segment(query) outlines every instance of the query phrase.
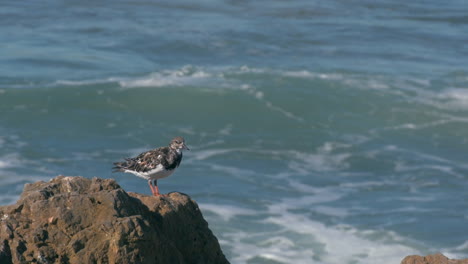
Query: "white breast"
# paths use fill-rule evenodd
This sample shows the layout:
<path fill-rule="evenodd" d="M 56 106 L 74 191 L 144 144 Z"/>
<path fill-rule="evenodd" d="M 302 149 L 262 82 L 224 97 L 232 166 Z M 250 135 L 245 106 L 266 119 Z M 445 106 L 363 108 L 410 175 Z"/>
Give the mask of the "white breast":
<path fill-rule="evenodd" d="M 138 172 L 130 170 L 126 170 L 123 172 L 130 173 L 131 173 L 139 177 L 143 178 L 147 180 L 152 179 L 159 179 L 167 177 L 171 175 L 175 170 L 176 169 L 170 170 L 165 170 L 163 166 L 160 163 L 157 167 L 149 171 L 145 172 Z"/>

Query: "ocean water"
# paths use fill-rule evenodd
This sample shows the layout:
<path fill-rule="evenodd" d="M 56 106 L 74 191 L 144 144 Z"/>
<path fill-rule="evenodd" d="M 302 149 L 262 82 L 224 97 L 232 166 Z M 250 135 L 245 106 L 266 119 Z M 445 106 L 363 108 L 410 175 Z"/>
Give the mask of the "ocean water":
<path fill-rule="evenodd" d="M 452 258 L 468 258 L 468 3 L 464 1 L 403 1 L 399 0 L 325 1 L 154 1 L 150 0 L 76 1 L 2 1 L 0 8 L 0 205 L 15 203 L 25 183 L 49 179 L 59 174 L 92 177 L 115 178 L 125 190 L 150 194 L 147 182 L 132 175 L 110 173 L 113 162 L 168 143 L 175 135 L 183 136 L 191 150 L 185 152 L 181 166 L 171 177 L 158 181 L 161 192 L 181 191 L 196 200 L 231 263 L 399 263 L 406 255 L 442 252 Z"/>

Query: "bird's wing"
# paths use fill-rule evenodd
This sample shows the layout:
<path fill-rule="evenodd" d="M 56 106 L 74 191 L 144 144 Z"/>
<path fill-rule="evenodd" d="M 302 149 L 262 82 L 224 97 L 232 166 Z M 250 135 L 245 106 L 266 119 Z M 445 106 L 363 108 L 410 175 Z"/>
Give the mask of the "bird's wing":
<path fill-rule="evenodd" d="M 144 152 L 142 153 L 132 160 L 134 160 L 134 166 L 133 170 L 145 172 L 154 169 L 159 165 L 164 162 L 163 159 L 163 155 L 164 151 L 164 147 L 163 147 Z"/>
<path fill-rule="evenodd" d="M 115 167 L 113 168 L 117 171 L 121 171 L 130 170 L 140 172 L 146 172 L 156 168 L 157 166 L 166 162 L 163 157 L 168 150 L 166 150 L 167 146 L 159 148 L 144 152 L 133 158 L 126 158 L 124 162 L 118 162 L 114 163 Z"/>

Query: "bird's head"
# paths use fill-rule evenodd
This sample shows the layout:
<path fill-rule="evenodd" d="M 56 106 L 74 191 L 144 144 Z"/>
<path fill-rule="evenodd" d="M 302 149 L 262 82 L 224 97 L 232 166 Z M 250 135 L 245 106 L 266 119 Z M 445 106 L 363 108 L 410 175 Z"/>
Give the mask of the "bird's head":
<path fill-rule="evenodd" d="M 183 137 L 175 137 L 170 143 L 170 148 L 175 150 L 178 151 L 182 150 L 183 149 L 189 150 L 189 148 L 185 145 L 185 141 Z"/>

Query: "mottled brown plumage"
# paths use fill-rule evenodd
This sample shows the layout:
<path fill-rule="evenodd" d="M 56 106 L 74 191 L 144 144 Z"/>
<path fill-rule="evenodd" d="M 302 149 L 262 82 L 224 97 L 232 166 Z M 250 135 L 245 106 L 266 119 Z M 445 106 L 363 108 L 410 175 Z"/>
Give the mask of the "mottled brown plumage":
<path fill-rule="evenodd" d="M 169 146 L 158 148 L 144 152 L 133 158 L 126 158 L 124 162 L 115 162 L 114 172 L 120 172 L 131 173 L 139 177 L 146 179 L 152 191 L 153 195 L 159 195 L 159 191 L 157 185 L 157 179 L 164 178 L 172 174 L 176 168 L 180 165 L 183 156 L 182 149 L 188 149 L 185 144 L 185 140 L 181 137 L 176 137 L 170 142 Z"/>

